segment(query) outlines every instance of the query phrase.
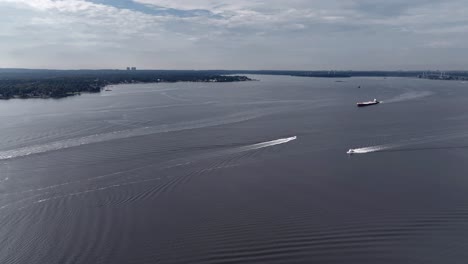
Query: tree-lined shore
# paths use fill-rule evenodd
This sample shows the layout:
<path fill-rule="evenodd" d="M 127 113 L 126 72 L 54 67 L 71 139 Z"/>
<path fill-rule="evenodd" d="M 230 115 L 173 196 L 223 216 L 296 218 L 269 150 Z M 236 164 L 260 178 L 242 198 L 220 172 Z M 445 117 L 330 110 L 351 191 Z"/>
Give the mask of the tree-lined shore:
<path fill-rule="evenodd" d="M 250 81 L 251 79 L 245 76 L 225 75 L 215 71 L 156 71 L 146 70 L 132 71 L 110 70 L 36 70 L 14 69 L 0 69 L 0 99 L 23 98 L 60 98 L 85 93 L 98 93 L 107 85 L 127 83 L 189 82 L 227 82 Z"/>
<path fill-rule="evenodd" d="M 251 81 L 246 75 L 280 75 L 304 77 L 333 78 L 368 77 L 404 77 L 443 80 L 468 80 L 468 71 L 452 71 L 448 72 L 434 71 L 292 71 L 270 70 L 206 70 L 202 71 L 186 70 L 136 70 L 132 71 L 124 70 L 41 70 L 19 69 L 0 69 L 0 99 L 21 98 L 60 98 L 85 93 L 98 93 L 107 85 L 127 83 L 191 82 L 228 82 Z"/>

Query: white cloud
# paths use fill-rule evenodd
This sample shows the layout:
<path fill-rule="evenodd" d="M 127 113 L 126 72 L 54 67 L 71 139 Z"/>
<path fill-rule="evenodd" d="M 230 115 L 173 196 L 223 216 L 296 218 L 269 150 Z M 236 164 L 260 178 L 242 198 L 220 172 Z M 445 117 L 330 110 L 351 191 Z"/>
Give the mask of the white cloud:
<path fill-rule="evenodd" d="M 415 0 L 410 2 L 401 0 L 287 0 L 134 0 L 135 3 L 175 9 L 170 12 L 143 13 L 135 9 L 93 3 L 94 0 L 0 0 L 0 67 L 49 67 L 69 68 L 92 67 L 121 67 L 131 64 L 149 68 L 283 68 L 308 69 L 331 68 L 405 68 L 403 64 L 413 56 L 418 65 L 435 62 L 420 55 L 422 46 L 430 48 L 426 56 L 434 56 L 434 51 L 443 50 L 441 61 L 448 65 L 453 57 L 447 47 L 467 47 L 468 37 L 464 34 L 468 28 L 467 7 L 463 0 L 451 0 L 442 2 L 433 0 Z M 208 10 L 187 16 L 177 14 L 193 9 Z M 372 53 L 378 54 L 378 60 L 373 60 Z"/>
<path fill-rule="evenodd" d="M 163 7 L 176 9 L 183 10 L 189 10 L 198 9 L 209 10 L 214 12 L 218 12 L 232 10 L 239 10 L 252 7 L 260 4 L 263 1 L 253 0 L 239 0 L 235 1 L 223 0 L 179 0 L 175 1 L 171 0 L 134 0 L 137 2 Z"/>

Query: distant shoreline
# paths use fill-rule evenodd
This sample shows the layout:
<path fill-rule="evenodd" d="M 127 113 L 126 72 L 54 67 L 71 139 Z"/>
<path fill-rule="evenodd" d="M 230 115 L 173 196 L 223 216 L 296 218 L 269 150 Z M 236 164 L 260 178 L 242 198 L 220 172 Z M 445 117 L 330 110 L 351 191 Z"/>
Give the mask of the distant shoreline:
<path fill-rule="evenodd" d="M 208 83 L 254 81 L 246 76 L 214 74 L 210 72 L 184 72 L 136 71 L 40 71 L 42 70 L 32 71 L 27 70 L 21 71 L 0 71 L 0 100 L 39 98 L 37 99 L 61 98 L 79 95 L 82 93 L 99 93 L 105 89 L 108 85 L 147 83 L 164 83 L 187 82 L 204 82 Z"/>
<path fill-rule="evenodd" d="M 251 70 L 207 70 L 203 71 L 185 70 L 136 70 L 132 71 L 118 70 L 44 70 L 22 69 L 0 69 L 0 99 L 5 100 L 17 98 L 25 99 L 34 98 L 61 98 L 78 95 L 82 93 L 99 93 L 109 85 L 136 83 L 164 83 L 187 82 L 230 82 L 255 81 L 244 75 L 270 75 L 325 78 L 379 77 L 405 77 L 436 80 L 447 80 L 468 81 L 468 72 L 464 71 L 342 71 L 275 71 L 263 70 L 259 71 Z"/>

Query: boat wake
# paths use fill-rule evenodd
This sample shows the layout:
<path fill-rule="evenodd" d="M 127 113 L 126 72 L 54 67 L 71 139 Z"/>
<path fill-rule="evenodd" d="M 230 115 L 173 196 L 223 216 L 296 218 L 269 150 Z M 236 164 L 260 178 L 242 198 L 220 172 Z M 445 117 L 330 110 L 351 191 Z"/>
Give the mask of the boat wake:
<path fill-rule="evenodd" d="M 146 165 L 133 168 L 126 170 L 118 171 L 93 177 L 83 180 L 75 180 L 42 187 L 34 189 L 30 189 L 19 192 L 9 193 L 2 193 L 3 197 L 18 194 L 37 192 L 49 193 L 51 190 L 63 188 L 67 186 L 81 184 L 85 182 L 97 181 L 105 179 L 116 179 L 131 175 L 127 179 L 139 177 L 139 174 L 135 172 L 145 169 L 159 170 L 175 169 L 190 166 L 197 162 L 201 162 L 213 158 L 238 154 L 250 151 L 262 149 L 288 143 L 297 139 L 297 136 L 294 136 L 255 144 L 232 148 L 228 149 L 190 157 L 172 160 L 162 164 L 155 164 L 151 163 Z M 65 195 L 55 196 L 58 198 L 100 191 L 118 187 L 125 186 L 136 183 L 146 182 L 144 181 L 138 181 L 122 184 L 114 184 L 112 185 Z M 205 172 L 234 167 L 238 166 L 238 164 L 230 164 L 229 159 L 223 159 L 224 164 L 219 165 L 219 164 L 212 167 L 205 168 L 200 172 Z M 1 210 L 10 206 L 12 204 L 8 204 L 0 207 Z M 6 177 L 5 179 L 0 179 L 0 183 L 8 180 L 10 178 Z M 161 176 L 156 179 L 152 179 L 149 181 L 157 181 L 161 180 Z M 51 199 L 37 201 L 40 203 Z M 29 197 L 34 199 L 37 195 Z M 28 200 L 29 198 L 20 201 Z"/>
<path fill-rule="evenodd" d="M 407 92 L 390 99 L 386 100 L 383 100 L 382 103 L 395 103 L 400 102 L 417 99 L 429 96 L 433 94 L 433 92 L 427 91 L 413 91 L 411 92 Z"/>
<path fill-rule="evenodd" d="M 234 151 L 238 152 L 241 152 L 260 149 L 274 146 L 288 143 L 297 139 L 297 136 L 292 137 L 284 138 L 266 142 L 254 144 L 252 145 L 241 147 Z"/>
<path fill-rule="evenodd" d="M 422 150 L 443 149 L 447 149 L 466 148 L 465 145 L 454 146 L 424 147 L 414 147 L 420 145 L 431 143 L 440 142 L 468 137 L 464 130 L 451 133 L 448 133 L 443 130 L 436 133 L 422 137 L 414 137 L 398 142 L 394 144 L 388 144 L 380 145 L 358 148 L 349 149 L 346 153 L 351 155 L 356 154 L 364 154 L 376 152 L 388 152 L 411 151 Z"/>
<path fill-rule="evenodd" d="M 347 154 L 365 154 L 369 153 L 378 152 L 389 150 L 393 148 L 397 147 L 397 145 L 380 145 L 378 146 L 372 146 L 360 148 L 357 148 L 348 150 Z"/>
<path fill-rule="evenodd" d="M 133 137 L 139 136 L 188 130 L 197 129 L 208 127 L 224 125 L 247 121 L 268 115 L 283 111 L 281 108 L 273 108 L 254 111 L 241 112 L 225 116 L 213 118 L 190 121 L 173 124 L 165 124 L 161 125 L 135 128 L 111 132 L 107 133 L 97 134 L 76 138 L 66 139 L 48 143 L 29 146 L 5 151 L 0 151 L 0 160 L 5 160 L 53 151 L 65 149 L 85 145 L 107 141 Z M 262 143 L 251 147 L 255 148 L 260 148 L 266 143 Z M 269 143 L 267 144 L 278 144 L 278 142 Z"/>
<path fill-rule="evenodd" d="M 177 160 L 177 164 L 190 164 L 197 161 L 204 160 L 211 158 L 217 158 L 215 157 L 234 155 L 246 152 L 267 148 L 275 146 L 289 143 L 297 139 L 297 136 L 292 136 L 294 137 L 283 138 L 270 141 L 247 145 L 236 147 L 218 151 L 211 152 L 206 154 L 199 155 L 195 158 L 191 157 L 189 161 L 184 159 L 182 160 Z"/>

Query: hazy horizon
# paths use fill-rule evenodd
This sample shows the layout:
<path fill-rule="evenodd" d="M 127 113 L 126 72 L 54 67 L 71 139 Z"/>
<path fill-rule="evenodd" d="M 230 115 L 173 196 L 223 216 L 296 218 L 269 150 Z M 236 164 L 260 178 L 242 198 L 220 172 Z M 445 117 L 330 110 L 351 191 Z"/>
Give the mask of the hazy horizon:
<path fill-rule="evenodd" d="M 463 0 L 436 1 L 432 0 L 418 0 L 409 2 L 401 0 L 388 1 L 352 0 L 347 1 L 265 0 L 238 1 L 188 0 L 171 1 L 167 0 L 0 0 L 0 12 L 4 14 L 0 20 L 0 68 L 55 69 L 123 69 L 128 66 L 135 66 L 140 69 L 206 70 L 211 69 L 238 70 L 426 70 L 459 70 L 468 69 L 468 37 L 464 33 L 468 30 L 467 7 Z"/>
<path fill-rule="evenodd" d="M 260 72 L 264 71 L 269 72 L 289 72 L 287 71 L 296 72 L 323 72 L 327 71 L 334 72 L 397 72 L 462 72 L 468 72 L 468 69 L 453 69 L 449 70 L 445 69 L 410 69 L 406 70 L 398 69 L 393 70 L 389 69 L 353 69 L 355 70 L 347 69 L 298 69 L 294 70 L 286 69 L 224 69 L 220 68 L 218 69 L 214 68 L 202 69 L 189 69 L 183 68 L 179 69 L 153 68 L 140 68 L 136 67 L 136 70 L 143 71 L 219 71 L 242 72 Z M 21 70 L 56 71 L 127 71 L 126 67 L 122 68 L 56 68 L 16 68 L 2 67 L 0 70 Z"/>

